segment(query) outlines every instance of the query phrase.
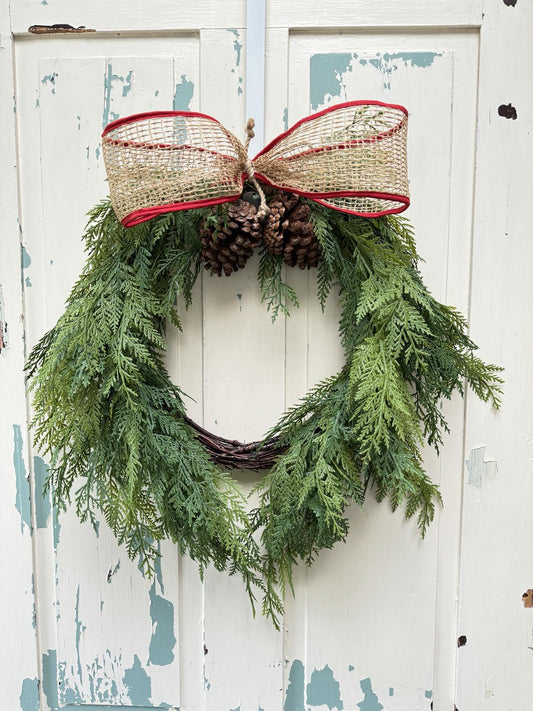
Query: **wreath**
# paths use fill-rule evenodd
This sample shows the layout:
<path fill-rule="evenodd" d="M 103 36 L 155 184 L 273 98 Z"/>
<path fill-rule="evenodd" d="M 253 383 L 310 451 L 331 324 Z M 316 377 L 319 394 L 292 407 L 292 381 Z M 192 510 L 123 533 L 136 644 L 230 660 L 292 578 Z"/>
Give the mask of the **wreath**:
<path fill-rule="evenodd" d="M 117 207 L 117 188 L 108 162 L 112 201 L 104 200 L 92 210 L 84 237 L 88 261 L 58 322 L 34 347 L 26 364 L 33 392 L 35 442 L 51 463 L 48 481 L 56 507 L 64 510 L 73 498 L 78 516 L 97 527 L 100 512 L 131 558 L 138 558 L 148 576 L 153 573 L 160 539 L 170 538 L 199 565 L 201 575 L 208 565 L 241 575 L 253 605 L 258 590 L 262 596 L 262 610 L 277 626 L 286 588 L 292 586 L 292 568 L 300 559 L 310 564 L 321 550 L 345 539 L 349 530 L 345 512 L 351 501 L 362 505 L 369 490 L 380 501 L 388 497 L 394 510 L 402 504 L 407 518 L 416 515 L 423 536 L 442 498 L 422 467 L 421 448 L 426 442 L 438 451 L 447 425 L 440 403 L 455 391 L 464 394 L 465 381 L 481 399 L 499 407 L 500 368 L 478 358 L 464 319 L 454 308 L 437 302 L 422 283 L 412 229 L 406 219 L 390 213 L 398 206 L 386 205 L 387 215 L 370 217 L 330 204 L 337 197 L 304 198 L 304 190 L 287 192 L 279 182 L 260 196 L 255 179 L 242 185 L 242 169 L 226 199 L 190 197 L 174 205 L 147 195 L 148 205 Z M 244 265 L 255 248 L 259 249 L 259 294 L 274 318 L 299 304 L 297 295 L 284 279 L 286 265 L 317 269 L 318 300 L 323 308 L 332 289 L 338 290 L 341 314 L 338 328 L 346 362 L 340 372 L 320 382 L 279 420 L 260 442 L 245 445 L 210 434 L 187 417 L 183 390 L 170 379 L 164 365 L 166 323 L 182 328 L 175 306 L 178 295 L 190 306 L 194 285 L 204 265 L 210 272 L 229 275 Z M 268 469 L 254 489 L 259 502 L 252 512 L 230 472 L 234 468 Z M 130 148 L 134 141 L 118 141 L 111 130 L 111 148 Z M 339 200 L 381 200 L 385 197 L 342 195 Z M 228 152 L 213 152 L 227 171 Z M 203 165 L 200 188 L 212 189 Z M 167 155 L 171 142 L 152 143 Z M 213 160 L 204 146 L 199 159 Z M 351 146 L 330 131 L 338 145 Z M 172 113 L 181 122 L 189 114 Z M 187 126 L 187 146 L 191 145 L 191 129 Z M 134 195 L 130 184 L 122 194 Z"/>

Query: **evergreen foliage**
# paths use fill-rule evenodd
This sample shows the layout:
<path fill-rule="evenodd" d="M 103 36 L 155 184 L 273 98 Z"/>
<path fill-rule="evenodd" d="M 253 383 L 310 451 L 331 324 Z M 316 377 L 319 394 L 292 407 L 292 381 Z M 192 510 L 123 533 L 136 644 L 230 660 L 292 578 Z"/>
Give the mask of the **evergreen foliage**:
<path fill-rule="evenodd" d="M 265 438 L 279 437 L 280 454 L 270 472 L 258 483 L 259 507 L 250 513 L 234 480 L 214 464 L 186 421 L 182 390 L 171 381 L 162 362 L 166 321 L 181 326 L 174 306 L 179 293 L 189 305 L 200 268 L 201 243 L 198 233 L 204 211 L 172 212 L 125 230 L 105 200 L 93 209 L 85 236 L 89 261 L 69 298 L 65 313 L 30 353 L 27 367 L 34 395 L 34 432 L 37 445 L 52 460 L 48 483 L 57 506 L 64 509 L 73 498 L 79 517 L 96 525 L 96 512 L 101 511 L 120 543 L 152 573 L 159 539 L 169 537 L 204 570 L 208 566 L 241 574 L 253 604 L 257 589 L 263 594 L 263 612 L 276 622 L 282 610 L 282 595 L 291 582 L 292 567 L 300 558 L 310 564 L 321 549 L 330 547 L 347 536 L 346 507 L 352 500 L 361 506 L 369 488 L 380 501 L 388 496 L 394 509 L 403 504 L 407 518 L 416 514 L 422 535 L 433 518 L 441 494 L 422 468 L 420 449 L 425 441 L 439 450 L 447 424 L 439 404 L 455 391 L 464 394 L 465 381 L 481 399 L 499 407 L 500 369 L 477 358 L 461 314 L 435 301 L 422 282 L 411 227 L 398 216 L 370 220 L 346 215 L 311 204 L 314 229 L 322 250 L 318 271 L 318 298 L 323 307 L 332 288 L 339 289 L 341 310 L 339 331 L 347 362 L 341 372 L 321 382 L 283 416 Z M 283 279 L 282 261 L 262 250 L 259 279 L 261 294 L 274 318 L 298 303 L 296 294 Z M 262 551 L 252 534 L 261 530 Z"/>

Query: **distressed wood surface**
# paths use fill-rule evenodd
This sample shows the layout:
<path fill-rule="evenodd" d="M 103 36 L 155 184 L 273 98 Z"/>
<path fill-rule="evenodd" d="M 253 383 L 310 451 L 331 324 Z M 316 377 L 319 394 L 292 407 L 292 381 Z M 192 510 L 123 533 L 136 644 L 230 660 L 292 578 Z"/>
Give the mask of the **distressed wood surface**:
<path fill-rule="evenodd" d="M 529 709 L 533 695 L 533 611 L 523 607 L 522 594 L 532 586 L 533 566 L 530 543 L 533 532 L 533 422 L 531 403 L 533 385 L 531 312 L 533 307 L 533 247 L 529 225 L 532 188 L 531 169 L 533 158 L 533 98 L 530 90 L 532 9 L 530 2 L 484 1 L 485 20 L 481 32 L 478 141 L 478 169 L 476 178 L 471 310 L 470 317 L 472 335 L 487 356 L 505 366 L 505 388 L 501 412 L 495 415 L 478 404 L 473 397 L 468 399 L 465 455 L 466 459 L 461 571 L 459 632 L 468 642 L 457 650 L 458 677 L 457 704 L 458 709 Z"/>
<path fill-rule="evenodd" d="M 32 564 L 33 536 L 46 517 L 46 510 L 40 509 L 33 517 L 31 508 L 30 461 L 28 453 L 27 417 L 22 367 L 24 362 L 24 307 L 21 281 L 25 279 L 24 268 L 28 266 L 28 257 L 21 240 L 17 193 L 16 110 L 12 56 L 13 46 L 10 30 L 8 8 L 2 5 L 0 9 L 0 99 L 0 163 L 2 167 L 0 207 L 0 318 L 7 326 L 4 347 L 0 353 L 0 440 L 2 493 L 0 499 L 0 553 L 3 567 L 2 584 L 0 590 L 0 628 L 3 640 L 2 661 L 0 665 L 0 704 L 7 709 L 34 711 L 38 702 L 39 672 L 37 662 L 36 628 L 37 612 L 34 595 L 35 577 Z M 42 469 L 36 461 L 38 475 L 33 483 L 42 484 Z"/>
<path fill-rule="evenodd" d="M 445 405 L 452 430 L 440 458 L 427 451 L 426 468 L 441 485 L 446 505 L 422 542 L 413 523 L 369 500 L 364 509 L 349 511 L 351 531 L 346 544 L 323 553 L 311 569 L 298 568 L 281 633 L 252 616 L 239 580 L 209 570 L 201 583 L 195 565 L 166 542 L 155 580 L 145 580 L 102 523 L 96 533 L 69 512 L 58 519 L 41 491 L 47 463 L 29 449 L 22 371 L 24 339 L 30 347 L 56 320 L 84 261 L 81 240 L 86 211 L 107 192 L 99 137 L 106 122 L 137 111 L 168 108 L 200 110 L 214 116 L 241 138 L 245 127 L 246 61 L 245 2 L 172 4 L 165 0 L 142 6 L 125 0 L 73 9 L 63 0 L 12 3 L 17 88 L 13 87 L 10 30 L 0 32 L 1 117 L 12 130 L 0 135 L 0 153 L 12 167 L 1 180 L 9 209 L 0 213 L 4 234 L 0 279 L 10 330 L 10 347 L 0 354 L 0 398 L 11 405 L 0 419 L 0 438 L 11 478 L 0 500 L 3 554 L 13 572 L 4 588 L 7 634 L 18 639 L 16 671 L 1 669 L 5 708 L 46 711 L 64 707 L 134 709 L 153 707 L 200 711 L 326 711 L 420 711 L 476 708 L 522 710 L 531 693 L 531 611 L 522 607 L 521 594 L 533 585 L 525 534 L 531 526 L 527 492 L 531 484 L 531 337 L 526 323 L 532 304 L 528 276 L 533 258 L 524 213 L 530 191 L 531 99 L 523 80 L 527 51 L 525 30 L 533 20 L 524 0 L 488 2 L 482 32 L 477 134 L 480 2 L 359 2 L 348 10 L 345 3 L 267 2 L 265 143 L 304 115 L 340 101 L 370 97 L 403 104 L 410 109 L 409 161 L 412 205 L 407 214 L 415 225 L 425 281 L 437 297 L 471 314 L 472 334 L 484 357 L 507 367 L 505 405 L 497 417 L 469 396 L 467 412 L 459 399 Z M 336 330 L 339 311 L 333 295 L 323 315 L 316 302 L 314 274 L 291 269 L 286 275 L 300 297 L 302 307 L 273 325 L 259 300 L 255 260 L 229 279 L 201 275 L 190 310 L 178 304 L 185 330 L 168 334 L 167 367 L 191 398 L 188 414 L 211 431 L 244 441 L 256 439 L 317 380 L 338 370 L 342 360 Z M 104 33 L 70 36 L 22 36 L 28 25 L 49 22 L 93 25 Z M 17 220 L 13 93 L 17 99 L 22 260 Z M 38 629 L 32 627 L 32 554 Z M 247 492 L 258 475 L 240 473 L 239 482 Z M 35 496 L 30 513 L 28 473 Z M 465 635 L 468 642 L 457 649 L 457 636 Z M 505 46 L 517 49 L 502 62 Z"/>

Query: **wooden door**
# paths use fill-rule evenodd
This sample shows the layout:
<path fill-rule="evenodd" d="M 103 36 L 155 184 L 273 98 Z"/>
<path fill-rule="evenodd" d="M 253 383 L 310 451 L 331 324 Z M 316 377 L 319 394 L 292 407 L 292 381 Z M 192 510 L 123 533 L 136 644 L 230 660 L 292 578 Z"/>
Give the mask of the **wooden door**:
<path fill-rule="evenodd" d="M 341 101 L 369 98 L 406 105 L 410 112 L 409 158 L 412 205 L 407 214 L 415 225 L 424 278 L 436 296 L 467 313 L 484 358 L 502 363 L 509 371 L 504 410 L 496 416 L 471 398 L 444 403 L 452 431 L 439 458 L 427 451 L 426 468 L 440 484 L 446 505 L 422 542 L 414 524 L 369 499 L 363 510 L 351 509 L 349 540 L 296 572 L 294 599 L 289 597 L 282 631 L 251 614 L 240 580 L 209 570 L 202 585 L 194 564 L 165 542 L 155 580 L 145 580 L 101 522 L 97 533 L 69 512 L 58 517 L 41 491 L 48 464 L 29 447 L 22 367 L 25 351 L 57 318 L 85 259 L 80 240 L 87 210 L 107 192 L 99 137 L 106 122 L 139 111 L 168 108 L 202 110 L 242 137 L 246 120 L 246 10 L 245 1 L 189 3 L 93 2 L 74 11 L 66 0 L 28 0 L 3 17 L 0 73 L 5 77 L 1 114 L 10 131 L 0 137 L 0 151 L 8 168 L 1 181 L 6 208 L 0 216 L 7 240 L 0 271 L 0 313 L 9 323 L 9 346 L 0 355 L 5 370 L 0 393 L 11 409 L 1 419 L 0 436 L 11 476 L 2 505 L 3 544 L 3 559 L 14 570 L 5 587 L 6 631 L 20 638 L 5 680 L 6 708 L 166 708 L 255 711 L 319 709 L 445 711 L 454 708 L 525 709 L 532 692 L 530 622 L 519 596 L 533 584 L 528 565 L 528 533 L 532 524 L 526 489 L 532 482 L 528 396 L 531 373 L 526 314 L 532 298 L 527 276 L 532 257 L 522 205 L 527 204 L 527 114 L 532 100 L 515 76 L 520 65 L 496 60 L 505 41 L 514 43 L 516 56 L 526 57 L 526 29 L 532 17 L 523 0 L 355 3 L 266 0 L 265 142 L 307 114 Z M 244 441 L 259 438 L 286 408 L 341 364 L 335 297 L 321 314 L 312 271 L 286 274 L 300 298 L 301 308 L 272 324 L 258 293 L 254 260 L 246 269 L 225 280 L 205 276 L 197 286 L 193 306 L 183 314 L 183 334 L 169 334 L 167 363 L 172 376 L 192 397 L 190 416 L 212 431 Z M 26 32 L 30 25 L 56 22 L 85 26 L 97 32 L 37 35 Z M 240 474 L 239 483 L 247 491 L 258 475 Z M 508 681 L 516 666 L 521 672 L 512 686 Z M 511 103 L 517 103 L 518 120 L 512 120 Z"/>

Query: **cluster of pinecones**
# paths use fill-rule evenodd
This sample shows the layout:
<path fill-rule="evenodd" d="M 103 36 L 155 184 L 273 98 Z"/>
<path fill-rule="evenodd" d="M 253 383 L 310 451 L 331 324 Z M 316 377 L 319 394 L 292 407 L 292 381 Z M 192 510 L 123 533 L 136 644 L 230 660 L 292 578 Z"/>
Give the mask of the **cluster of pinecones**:
<path fill-rule="evenodd" d="M 296 195 L 274 190 L 267 201 L 271 212 L 261 223 L 257 217 L 257 206 L 252 197 L 248 202 L 246 194 L 242 198 L 223 207 L 212 207 L 211 215 L 203 221 L 200 231 L 203 266 L 213 274 L 229 276 L 233 272 L 243 268 L 257 245 L 262 240 L 267 250 L 276 255 L 283 255 L 284 262 L 292 267 L 297 266 L 302 269 L 318 266 L 320 248 L 309 217 L 311 208 Z"/>

